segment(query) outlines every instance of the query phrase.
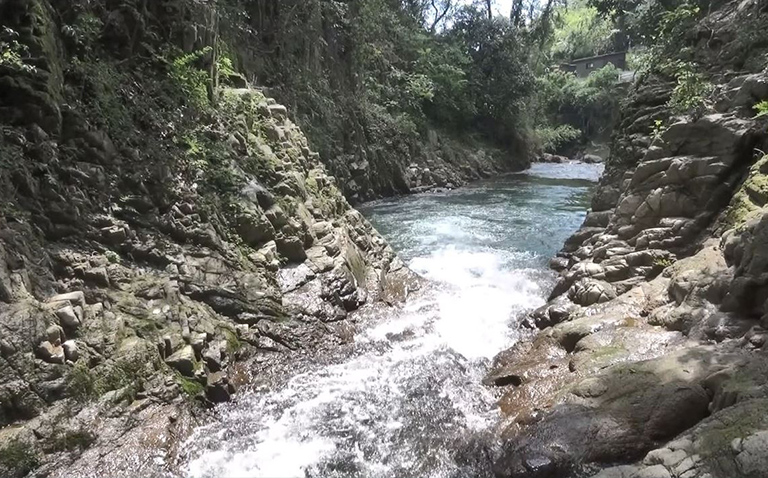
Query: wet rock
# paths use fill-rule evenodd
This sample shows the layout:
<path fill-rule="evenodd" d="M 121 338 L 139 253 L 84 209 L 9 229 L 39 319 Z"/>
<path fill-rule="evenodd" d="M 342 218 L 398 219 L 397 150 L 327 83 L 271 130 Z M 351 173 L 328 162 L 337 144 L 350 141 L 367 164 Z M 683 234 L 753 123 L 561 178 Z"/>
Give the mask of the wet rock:
<path fill-rule="evenodd" d="M 570 262 L 568 258 L 557 256 L 559 257 L 553 257 L 549 262 L 549 267 L 553 270 L 559 272 L 568 269 Z"/>
<path fill-rule="evenodd" d="M 225 373 L 221 372 L 207 374 L 205 394 L 207 399 L 214 403 L 219 403 L 231 401 L 231 394 L 234 393 L 234 387 L 229 382 Z"/>
<path fill-rule="evenodd" d="M 568 161 L 568 158 L 563 156 L 551 154 L 549 153 L 545 153 L 538 157 L 538 162 L 549 163 L 563 163 Z"/>
<path fill-rule="evenodd" d="M 633 364 L 630 368 L 619 366 L 610 368 L 590 380 L 590 385 L 582 384 L 578 387 L 579 397 L 554 407 L 539 421 L 527 426 L 518 438 L 507 444 L 497 467 L 503 476 L 524 477 L 553 476 L 547 473 L 569 474 L 579 463 L 608 463 L 640 457 L 660 440 L 669 439 L 700 421 L 708 414 L 709 395 L 696 381 L 699 373 L 706 373 L 708 365 L 701 367 L 692 375 L 669 368 L 679 357 L 666 359 Z M 525 465 L 526 461 L 546 457 L 552 464 L 538 475 Z"/>
<path fill-rule="evenodd" d="M 288 218 L 285 213 L 279 205 L 275 204 L 268 209 L 264 212 L 265 216 L 276 230 L 278 230 L 287 224 L 288 224 Z"/>
<path fill-rule="evenodd" d="M 572 313 L 576 312 L 577 306 L 564 296 L 559 296 L 552 301 L 531 313 L 530 316 L 533 320 L 533 323 L 537 328 L 542 329 L 568 320 Z"/>

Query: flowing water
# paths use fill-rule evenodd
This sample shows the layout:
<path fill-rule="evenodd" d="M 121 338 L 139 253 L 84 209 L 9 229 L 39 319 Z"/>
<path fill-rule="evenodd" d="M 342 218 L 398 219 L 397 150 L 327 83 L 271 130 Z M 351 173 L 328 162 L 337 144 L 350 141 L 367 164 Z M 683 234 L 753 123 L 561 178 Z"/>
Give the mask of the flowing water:
<path fill-rule="evenodd" d="M 338 359 L 300 371 L 275 389 L 242 393 L 237 402 L 220 407 L 215 422 L 197 430 L 188 443 L 190 457 L 185 473 L 199 477 L 403 477 L 453 477 L 485 474 L 472 455 L 472 442 L 491 432 L 498 418 L 493 391 L 480 384 L 492 356 L 516 342 L 517 322 L 523 313 L 543 304 L 554 279 L 545 266 L 548 260 L 582 221 L 593 188 L 603 166 L 580 164 L 537 164 L 526 172 L 504 176 L 446 193 L 420 195 L 376 202 L 360 209 L 413 269 L 433 282 L 409 298 L 404 305 L 364 318 L 353 345 Z"/>

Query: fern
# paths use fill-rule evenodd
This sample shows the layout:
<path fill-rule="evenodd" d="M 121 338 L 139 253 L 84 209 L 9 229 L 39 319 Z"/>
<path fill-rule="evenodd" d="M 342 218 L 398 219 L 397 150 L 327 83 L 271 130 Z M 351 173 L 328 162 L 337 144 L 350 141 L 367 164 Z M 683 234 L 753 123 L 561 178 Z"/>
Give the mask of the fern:
<path fill-rule="evenodd" d="M 757 113 L 756 114 L 754 118 L 758 118 L 766 116 L 768 116 L 768 100 L 763 100 L 753 106 L 753 110 Z"/>

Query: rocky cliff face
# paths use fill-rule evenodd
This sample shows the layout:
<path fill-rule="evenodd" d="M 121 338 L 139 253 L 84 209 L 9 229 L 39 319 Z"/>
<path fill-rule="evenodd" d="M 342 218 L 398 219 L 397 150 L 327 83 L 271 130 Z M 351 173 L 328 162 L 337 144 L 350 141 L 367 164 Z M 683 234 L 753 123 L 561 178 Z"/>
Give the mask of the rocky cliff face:
<path fill-rule="evenodd" d="M 86 14 L 66 2 L 11 0 L 0 2 L 0 17 L 13 34 L 9 42 L 22 53 L 19 60 L 0 64 L 0 197 L 0 476 L 21 476 L 34 469 L 48 476 L 145 475 L 167 468 L 161 458 L 179 444 L 198 406 L 227 400 L 254 373 L 267 373 L 287 363 L 287 356 L 307 354 L 346 341 L 354 327 L 348 315 L 363 305 L 403 298 L 402 281 L 411 277 L 388 246 L 359 213 L 351 208 L 285 108 L 251 88 L 219 88 L 214 106 L 208 104 L 205 87 L 192 81 L 198 69 L 182 54 L 171 61 L 158 59 L 164 15 L 174 15 L 155 4 Z M 110 35 L 109 48 L 88 36 L 91 22 Z"/>
<path fill-rule="evenodd" d="M 499 476 L 534 477 L 574 475 L 607 477 L 766 477 L 767 437 L 768 359 L 764 346 L 768 332 L 766 238 L 765 152 L 768 138 L 766 121 L 755 117 L 752 106 L 768 97 L 768 75 L 765 71 L 765 45 L 749 36 L 750 28 L 768 21 L 764 2 L 729 3 L 709 15 L 691 35 L 697 54 L 708 67 L 715 87 L 713 107 L 699 118 L 673 118 L 665 105 L 674 86 L 662 77 L 647 77 L 636 87 L 625 109 L 606 172 L 582 228 L 570 238 L 551 265 L 562 274 L 548 304 L 530 315 L 530 326 L 540 329 L 531 340 L 499 355 L 487 382 L 505 387 L 502 403 L 505 442 L 494 469 Z M 671 125 L 659 135 L 650 134 L 657 118 Z M 610 465 L 635 462 L 601 470 Z"/>
<path fill-rule="evenodd" d="M 354 203 L 390 196 L 456 188 L 471 181 L 506 172 L 523 170 L 531 164 L 527 152 L 512 152 L 493 147 L 483 142 L 467 139 L 460 141 L 431 129 L 424 138 L 416 137 L 367 145 L 354 154 L 344 154 L 328 158 L 327 166 L 339 180 L 345 196 Z"/>

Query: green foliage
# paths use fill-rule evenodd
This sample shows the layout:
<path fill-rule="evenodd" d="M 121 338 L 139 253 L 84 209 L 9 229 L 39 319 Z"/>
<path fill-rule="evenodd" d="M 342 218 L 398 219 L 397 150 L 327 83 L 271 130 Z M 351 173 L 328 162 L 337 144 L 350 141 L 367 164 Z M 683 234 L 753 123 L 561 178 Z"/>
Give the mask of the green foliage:
<path fill-rule="evenodd" d="M 674 258 L 670 257 L 658 257 L 660 258 L 656 258 L 653 262 L 653 265 L 657 268 L 661 269 L 665 269 L 671 266 L 676 262 Z"/>
<path fill-rule="evenodd" d="M 227 345 L 227 353 L 233 354 L 242 349 L 243 345 L 236 333 L 231 330 L 224 328 L 223 327 L 220 331 L 225 338 Z"/>
<path fill-rule="evenodd" d="M 462 46 L 472 62 L 467 72 L 469 92 L 476 110 L 476 123 L 489 132 L 490 136 L 503 144 L 503 138 L 510 138 L 525 125 L 522 118 L 526 100 L 533 91 L 535 80 L 528 61 L 528 38 L 517 28 L 508 21 L 488 20 L 484 12 L 476 9 L 468 8 L 460 12 L 448 37 Z"/>
<path fill-rule="evenodd" d="M 25 476 L 40 465 L 40 461 L 38 456 L 33 447 L 18 440 L 12 440 L 5 445 L 0 451 L 0 470 L 4 469 L 10 472 L 10 477 L 18 477 Z"/>
<path fill-rule="evenodd" d="M 210 105 L 208 89 L 211 81 L 210 74 L 202 68 L 198 66 L 198 62 L 204 57 L 212 52 L 212 47 L 208 46 L 194 52 L 184 54 L 175 50 L 171 50 L 165 54 L 168 59 L 169 71 L 170 77 L 184 95 L 184 99 L 187 104 L 200 109 L 205 109 Z"/>
<path fill-rule="evenodd" d="M 531 114 L 537 118 L 538 124 L 535 130 L 538 146 L 545 151 L 555 151 L 565 146 L 603 134 L 611 128 L 618 110 L 618 70 L 610 64 L 605 67 L 592 73 L 585 79 L 577 78 L 574 74 L 555 69 L 537 78 L 536 94 L 531 107 Z"/>
<path fill-rule="evenodd" d="M 120 257 L 116 252 L 112 251 L 107 251 L 106 250 L 105 255 L 109 263 L 115 264 L 120 263 Z"/>
<path fill-rule="evenodd" d="M 189 398 L 193 398 L 204 393 L 205 390 L 202 384 L 196 380 L 185 377 L 176 371 L 176 380 L 182 390 Z"/>
<path fill-rule="evenodd" d="M 537 127 L 534 131 L 534 146 L 536 150 L 547 152 L 556 152 L 582 137 L 582 131 L 568 124 L 564 124 L 557 126 L 543 126 Z"/>
<path fill-rule="evenodd" d="M 62 32 L 65 38 L 69 39 L 78 51 L 87 55 L 94 53 L 95 45 L 104 28 L 104 25 L 100 18 L 90 12 L 86 11 L 79 15 L 77 17 L 73 24 L 62 26 Z"/>
<path fill-rule="evenodd" d="M 755 111 L 755 118 L 759 118 L 761 117 L 768 116 L 768 100 L 762 100 L 753 106 L 753 110 Z"/>
<path fill-rule="evenodd" d="M 597 9 L 599 14 L 612 20 L 633 46 L 646 46 L 664 50 L 675 48 L 679 51 L 683 43 L 674 44 L 676 40 L 682 39 L 700 16 L 702 7 L 708 6 L 710 2 L 703 0 L 589 0 L 589 4 Z"/>
<path fill-rule="evenodd" d="M 28 55 L 28 47 L 18 42 L 18 33 L 12 29 L 3 26 L 0 32 L 0 67 L 27 73 L 32 73 L 36 72 L 36 68 L 32 65 L 26 62 L 25 59 Z"/>
<path fill-rule="evenodd" d="M 651 131 L 651 136 L 653 140 L 661 140 L 661 137 L 666 130 L 666 128 L 664 125 L 663 120 L 655 119 Z"/>
<path fill-rule="evenodd" d="M 81 402 L 86 402 L 97 398 L 110 391 L 126 388 L 122 398 L 132 401 L 136 393 L 144 387 L 141 372 L 145 364 L 140 362 L 120 361 L 116 363 L 108 363 L 93 369 L 89 368 L 84 360 L 79 360 L 70 370 L 66 379 L 68 395 Z"/>
<path fill-rule="evenodd" d="M 87 401 L 97 396 L 96 389 L 96 378 L 84 360 L 79 360 L 70 370 L 66 378 L 68 395 L 79 401 Z"/>
<path fill-rule="evenodd" d="M 78 58 L 74 58 L 69 65 L 68 74 L 78 86 L 71 94 L 81 101 L 84 111 L 99 127 L 115 133 L 113 137 L 119 137 L 132 133 L 135 126 L 131 109 L 126 99 L 133 96 L 132 92 L 128 90 L 130 84 L 128 76 L 114 65 L 105 61 L 97 60 L 82 60 Z"/>
<path fill-rule="evenodd" d="M 695 118 L 701 117 L 706 108 L 706 101 L 713 88 L 712 84 L 705 78 L 703 74 L 696 72 L 691 64 L 687 63 L 678 63 L 678 70 L 674 75 L 677 82 L 669 101 L 669 105 L 673 111 L 678 114 L 689 114 Z"/>
<path fill-rule="evenodd" d="M 598 10 L 582 1 L 576 1 L 565 6 L 558 8 L 553 37 L 552 56 L 555 61 L 565 61 L 607 53 L 615 49 L 614 35 L 615 31 L 613 26 L 609 20 L 599 14 Z"/>
<path fill-rule="evenodd" d="M 359 154 L 360 149 L 387 148 L 387 154 L 406 154 L 411 144 L 430 129 L 439 129 L 466 136 L 480 134 L 505 146 L 524 126 L 523 108 L 533 85 L 533 76 L 529 66 L 530 38 L 504 18 L 490 20 L 484 12 L 472 6 L 457 6 L 441 24 L 445 27 L 431 32 L 429 5 L 387 0 L 349 1 L 285 0 L 278 11 L 259 12 L 260 50 L 279 51 L 281 55 L 265 55 L 259 81 L 280 88 L 283 102 L 295 105 L 294 111 L 313 144 L 324 157 L 336 157 L 342 154 Z"/>

